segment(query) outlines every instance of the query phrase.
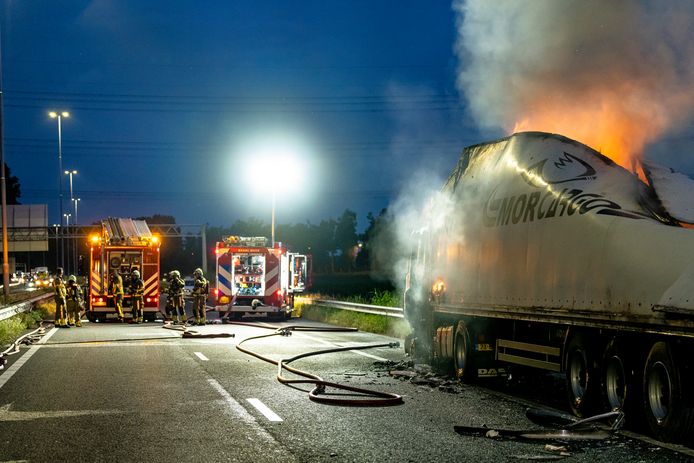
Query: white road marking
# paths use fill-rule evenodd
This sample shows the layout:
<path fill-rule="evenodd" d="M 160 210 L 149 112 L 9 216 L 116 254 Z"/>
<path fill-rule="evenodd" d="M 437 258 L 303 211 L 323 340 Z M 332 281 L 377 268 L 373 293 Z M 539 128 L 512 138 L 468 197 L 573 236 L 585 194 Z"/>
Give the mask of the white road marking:
<path fill-rule="evenodd" d="M 54 327 L 53 329 L 52 329 L 41 338 L 36 344 L 45 344 L 58 330 L 59 329 Z"/>
<path fill-rule="evenodd" d="M 256 432 L 258 436 L 268 443 L 277 444 L 275 440 L 266 430 L 262 428 L 253 416 L 238 402 L 214 379 L 210 378 L 207 381 L 222 397 L 228 406 L 229 410 L 237 417 Z"/>
<path fill-rule="evenodd" d="M 23 355 L 6 370 L 0 376 L 0 388 L 2 388 L 7 382 L 35 353 L 49 338 L 53 336 L 58 329 L 54 328 L 45 335 L 33 346 Z"/>
<path fill-rule="evenodd" d="M 389 359 L 387 359 L 359 350 L 348 350 L 350 352 L 370 358 L 379 361 L 385 362 Z M 339 344 L 327 341 L 304 334 L 299 335 L 323 344 L 334 347 L 344 347 Z"/>
<path fill-rule="evenodd" d="M 24 421 L 40 419 L 60 418 L 85 416 L 100 415 L 120 414 L 124 412 L 117 410 L 73 410 L 51 411 L 15 411 L 11 410 L 13 404 L 11 403 L 0 407 L 0 422 L 15 421 Z"/>
<path fill-rule="evenodd" d="M 273 411 L 263 403 L 263 402 L 256 398 L 249 398 L 245 399 L 262 414 L 270 421 L 275 422 L 281 422 L 284 420 L 280 417 Z"/>
<path fill-rule="evenodd" d="M 200 360 L 205 361 L 209 361 L 209 360 L 205 355 L 200 352 L 194 352 L 194 353 Z"/>

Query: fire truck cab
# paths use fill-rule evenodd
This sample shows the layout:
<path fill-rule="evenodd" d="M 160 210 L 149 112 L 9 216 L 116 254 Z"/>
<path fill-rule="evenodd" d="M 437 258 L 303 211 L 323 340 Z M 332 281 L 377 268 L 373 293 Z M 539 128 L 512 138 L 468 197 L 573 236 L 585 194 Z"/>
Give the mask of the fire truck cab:
<path fill-rule="evenodd" d="M 229 236 L 216 244 L 216 305 L 221 319 L 239 319 L 245 314 L 260 316 L 276 315 L 289 317 L 294 307 L 294 295 L 310 287 L 310 255 L 291 253 L 278 242 L 274 247 L 269 247 L 267 237 L 251 237 Z"/>
<path fill-rule="evenodd" d="M 101 223 L 101 233 L 90 235 L 90 279 L 87 317 L 91 321 L 105 320 L 109 315 L 116 316 L 114 296 L 109 293 L 109 275 L 114 272 L 118 273 L 123 280 L 124 294 L 124 312 L 127 316 L 126 308 L 131 306 L 128 290 L 132 272 L 137 269 L 145 284 L 144 296 L 144 320 L 154 320 L 159 312 L 160 282 L 160 239 L 151 233 L 145 220 L 135 220 L 127 218 L 108 218 Z"/>

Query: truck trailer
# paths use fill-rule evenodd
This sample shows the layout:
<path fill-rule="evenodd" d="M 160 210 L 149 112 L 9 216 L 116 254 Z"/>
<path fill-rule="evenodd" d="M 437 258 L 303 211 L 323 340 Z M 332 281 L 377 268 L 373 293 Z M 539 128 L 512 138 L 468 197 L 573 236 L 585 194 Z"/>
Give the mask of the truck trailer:
<path fill-rule="evenodd" d="M 644 421 L 656 437 L 664 441 L 692 442 L 694 427 L 694 258 L 694 231 L 686 220 L 674 215 L 652 181 L 656 172 L 662 178 L 664 170 L 642 164 L 635 175 L 589 147 L 559 135 L 529 132 L 466 148 L 437 199 L 428 206 L 417 229 L 412 232 L 403 308 L 412 330 L 405 347 L 413 355 L 453 371 L 463 381 L 507 375 L 512 368 L 545 370 L 565 375 L 568 404 L 578 417 L 618 408 L 624 411 L 627 422 Z"/>

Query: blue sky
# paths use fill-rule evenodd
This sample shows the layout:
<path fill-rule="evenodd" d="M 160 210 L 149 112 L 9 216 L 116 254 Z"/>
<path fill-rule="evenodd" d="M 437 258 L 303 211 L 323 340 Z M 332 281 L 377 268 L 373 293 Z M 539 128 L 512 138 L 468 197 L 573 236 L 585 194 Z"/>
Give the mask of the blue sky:
<path fill-rule="evenodd" d="M 444 180 L 464 147 L 505 135 L 500 129 L 478 129 L 455 83 L 461 65 L 456 54 L 456 15 L 449 0 L 392 1 L 334 0 L 312 1 L 163 1 L 155 0 L 31 1 L 1 0 L 1 19 L 6 161 L 22 184 L 22 203 L 48 203 L 50 223 L 58 221 L 57 126 L 46 114 L 51 109 L 67 109 L 72 115 L 63 125 L 63 168 L 78 170 L 74 190 L 81 199 L 79 223 L 90 223 L 108 216 L 174 215 L 178 223 L 224 225 L 253 216 L 269 222 L 272 184 L 289 184 L 277 197 L 277 219 L 282 224 L 336 218 L 346 209 L 357 211 L 361 230 L 366 226 L 366 216 L 392 204 L 403 190 L 416 190 L 424 176 L 430 185 Z M 693 172 L 691 121 L 685 117 L 644 150 L 646 157 L 689 174 Z M 290 178 L 280 169 L 259 169 L 252 142 L 286 140 L 296 142 L 306 176 L 301 179 Z M 562 12 L 563 6 L 552 3 L 559 19 L 551 24 L 557 34 L 571 25 L 577 40 L 593 33 Z M 527 12 L 522 4 L 474 2 L 496 18 L 503 12 L 514 22 L 513 11 Z M 673 44 L 684 49 L 673 69 L 688 68 L 693 50 L 688 39 Z M 528 51 L 529 42 L 511 38 L 509 53 Z M 478 58 L 485 62 L 486 28 L 482 22 Z M 504 87 L 496 99 L 525 96 Z M 618 48 L 624 37 L 639 31 L 627 30 L 614 34 Z M 560 56 L 575 61 L 575 47 L 568 47 Z M 520 59 L 507 78 L 528 68 Z M 584 57 L 589 62 L 599 56 L 600 47 Z M 690 21 L 693 12 L 686 2 L 680 3 Z M 654 50 L 638 49 L 636 55 L 652 56 Z"/>
<path fill-rule="evenodd" d="M 307 174 L 302 183 L 278 196 L 278 222 L 284 223 L 337 217 L 346 208 L 357 211 L 362 228 L 367 214 L 388 206 L 418 168 L 442 177 L 453 167 L 462 147 L 482 140 L 467 116 L 456 88 L 455 17 L 449 1 L 145 1 L 104 0 L 86 1 L 6 1 L 2 3 L 3 78 L 5 101 L 6 161 L 22 184 L 22 203 L 49 203 L 49 222 L 58 221 L 57 123 L 46 116 L 49 109 L 68 109 L 72 116 L 63 122 L 63 166 L 80 171 L 75 178 L 75 194 L 82 199 L 78 220 L 84 224 L 107 216 L 174 215 L 179 223 L 207 223 L 223 226 L 252 215 L 269 221 L 269 188 L 276 173 L 254 169 L 253 156 L 240 148 L 251 138 L 273 138 L 279 133 L 301 140 Z"/>

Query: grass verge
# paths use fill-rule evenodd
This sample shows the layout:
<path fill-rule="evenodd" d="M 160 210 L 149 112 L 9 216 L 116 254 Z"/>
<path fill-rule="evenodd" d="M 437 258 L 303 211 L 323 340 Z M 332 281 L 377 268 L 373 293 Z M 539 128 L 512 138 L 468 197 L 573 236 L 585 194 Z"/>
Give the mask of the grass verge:
<path fill-rule="evenodd" d="M 55 308 L 54 303 L 41 303 L 36 305 L 31 312 L 24 312 L 4 320 L 0 321 L 0 346 L 5 346 L 10 344 L 24 332 L 28 329 L 35 328 L 42 319 L 51 318 L 50 313 L 55 313 Z"/>
<path fill-rule="evenodd" d="M 409 324 L 403 319 L 396 318 L 379 315 L 355 312 L 328 307 L 320 307 L 309 304 L 297 303 L 297 312 L 303 318 L 343 327 L 351 327 L 368 332 L 387 335 L 392 337 L 403 338 L 410 332 Z"/>
<path fill-rule="evenodd" d="M 38 291 L 28 292 L 24 291 L 15 293 L 11 293 L 7 299 L 0 291 L 0 306 L 10 305 L 25 300 L 35 297 L 44 293 L 50 292 L 50 290 L 40 290 Z"/>

